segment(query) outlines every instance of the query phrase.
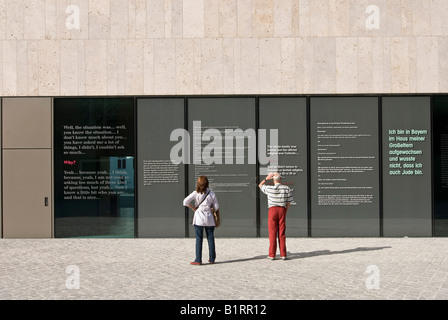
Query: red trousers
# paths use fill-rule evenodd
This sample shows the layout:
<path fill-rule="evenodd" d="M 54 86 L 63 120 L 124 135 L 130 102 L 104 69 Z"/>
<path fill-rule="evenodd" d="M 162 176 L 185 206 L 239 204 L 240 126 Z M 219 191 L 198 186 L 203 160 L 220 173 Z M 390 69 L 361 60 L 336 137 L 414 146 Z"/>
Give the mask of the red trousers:
<path fill-rule="evenodd" d="M 278 206 L 270 207 L 268 211 L 268 225 L 270 246 L 269 247 L 269 257 L 275 257 L 277 248 L 277 236 L 279 244 L 280 251 L 281 257 L 286 257 L 286 237 L 285 233 L 286 227 L 286 208 Z"/>

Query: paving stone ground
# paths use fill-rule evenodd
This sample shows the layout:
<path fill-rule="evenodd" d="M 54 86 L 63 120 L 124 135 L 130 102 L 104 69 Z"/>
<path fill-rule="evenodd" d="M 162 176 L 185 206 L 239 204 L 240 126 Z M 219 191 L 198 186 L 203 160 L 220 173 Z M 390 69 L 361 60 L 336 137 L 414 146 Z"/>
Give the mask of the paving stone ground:
<path fill-rule="evenodd" d="M 443 300 L 448 299 L 448 238 L 287 238 L 288 260 L 267 260 L 268 238 L 216 238 L 217 258 L 215 265 L 192 266 L 188 263 L 194 259 L 195 239 L 184 238 L 177 239 L 0 239 L 0 300 L 28 299 L 39 300 L 66 299 L 75 300 L 115 299 L 136 300 L 146 299 L 157 300 L 323 300 L 357 299 L 366 300 L 378 299 L 383 300 Z M 208 249 L 205 241 L 203 256 L 207 257 Z"/>

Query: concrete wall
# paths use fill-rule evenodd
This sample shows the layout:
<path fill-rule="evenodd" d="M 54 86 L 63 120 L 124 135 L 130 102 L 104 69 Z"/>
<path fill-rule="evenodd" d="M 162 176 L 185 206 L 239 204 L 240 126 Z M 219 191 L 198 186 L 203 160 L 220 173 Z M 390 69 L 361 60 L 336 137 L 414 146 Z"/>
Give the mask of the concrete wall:
<path fill-rule="evenodd" d="M 448 1 L 444 0 L 0 0 L 0 96 L 161 95 L 196 94 L 255 94 L 384 93 L 429 93 L 448 92 Z M 369 29 L 365 23 L 379 28 Z M 372 4 L 377 11 L 369 11 Z"/>

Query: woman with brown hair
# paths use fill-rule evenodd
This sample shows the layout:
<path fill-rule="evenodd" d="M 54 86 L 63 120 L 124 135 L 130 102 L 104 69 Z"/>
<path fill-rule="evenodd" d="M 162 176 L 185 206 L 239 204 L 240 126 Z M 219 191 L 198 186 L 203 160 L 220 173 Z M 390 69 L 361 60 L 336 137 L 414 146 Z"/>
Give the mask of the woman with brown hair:
<path fill-rule="evenodd" d="M 219 218 L 219 205 L 215 193 L 209 189 L 209 183 L 206 176 L 200 176 L 197 181 L 196 190 L 184 199 L 183 205 L 188 207 L 194 211 L 193 224 L 195 229 L 196 239 L 196 259 L 190 264 L 195 265 L 202 265 L 202 253 L 203 233 L 205 229 L 208 242 L 209 250 L 209 262 L 213 264 L 215 261 L 216 256 L 214 235 L 215 223 L 214 216 L 211 210 L 212 206 L 217 213 Z M 194 206 L 190 203 L 194 201 L 195 202 Z"/>

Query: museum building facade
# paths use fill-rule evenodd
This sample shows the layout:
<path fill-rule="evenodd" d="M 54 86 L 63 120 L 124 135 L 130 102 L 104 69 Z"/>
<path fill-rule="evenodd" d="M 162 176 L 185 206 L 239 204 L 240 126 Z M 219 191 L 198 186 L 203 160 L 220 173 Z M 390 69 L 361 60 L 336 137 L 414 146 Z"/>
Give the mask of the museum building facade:
<path fill-rule="evenodd" d="M 192 211 L 182 205 L 183 199 L 195 189 L 196 178 L 206 174 L 221 206 L 222 224 L 215 234 L 222 237 L 267 237 L 267 199 L 257 186 L 269 172 L 279 172 L 295 198 L 287 214 L 287 236 L 296 237 L 428 237 L 448 235 L 448 35 L 447 1 L 350 0 L 99 0 L 28 0 L 18 1 L 0 0 L 1 122 L 1 238 L 133 237 L 193 237 Z"/>

